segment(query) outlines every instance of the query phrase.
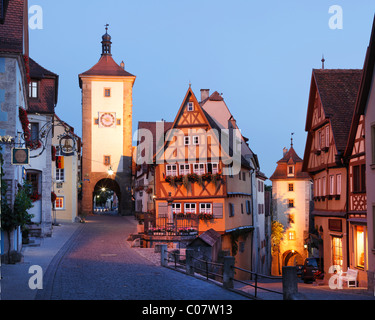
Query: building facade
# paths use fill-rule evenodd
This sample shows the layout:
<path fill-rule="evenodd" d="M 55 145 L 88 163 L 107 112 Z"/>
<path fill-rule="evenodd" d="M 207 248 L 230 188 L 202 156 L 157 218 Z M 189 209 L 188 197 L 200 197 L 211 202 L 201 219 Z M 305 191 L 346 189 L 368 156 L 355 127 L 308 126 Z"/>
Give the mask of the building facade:
<path fill-rule="evenodd" d="M 7 203 L 12 207 L 20 184 L 23 184 L 25 176 L 24 174 L 26 166 L 12 165 L 11 162 L 12 147 L 25 147 L 25 141 L 22 135 L 17 133 L 23 131 L 20 116 L 20 112 L 26 112 L 28 105 L 28 67 L 27 69 L 28 53 L 27 1 L 19 0 L 15 0 L 8 4 L 8 6 L 2 8 L 0 23 L 0 135 L 1 139 L 0 144 L 3 161 L 2 166 L 2 177 L 3 187 L 6 186 L 6 193 L 1 195 L 6 197 Z M 22 236 L 20 228 L 10 232 L 10 244 L 5 231 L 1 229 L 0 244 L 0 254 L 2 255 L 9 250 L 20 252 L 22 247 Z M 5 137 L 11 137 L 12 145 L 8 144 Z"/>
<path fill-rule="evenodd" d="M 207 91 L 202 91 L 201 102 L 198 102 L 190 87 L 185 96 L 171 128 L 166 134 L 164 142 L 158 150 L 154 159 L 156 164 L 155 173 L 155 208 L 157 218 L 166 218 L 172 223 L 175 216 L 188 217 L 198 221 L 196 227 L 199 234 L 208 230 L 213 229 L 222 235 L 221 250 L 236 257 L 236 265 L 246 269 L 252 269 L 254 214 L 253 194 L 255 182 L 255 168 L 257 162 L 254 155 L 246 143 L 248 141 L 241 135 L 235 136 L 239 131 L 235 121 L 224 102 L 223 98 L 216 92 L 211 95 L 204 95 Z M 228 149 L 223 146 L 225 138 L 229 143 Z M 238 273 L 237 277 L 247 277 Z M 231 151 L 232 157 L 228 156 Z"/>
<path fill-rule="evenodd" d="M 322 69 L 314 69 L 312 75 L 306 123 L 307 138 L 303 163 L 303 171 L 309 173 L 314 185 L 314 208 L 313 213 L 315 229 L 323 242 L 319 255 L 323 260 L 325 282 L 329 280 L 331 266 L 338 266 L 345 272 L 350 265 L 349 258 L 349 237 L 347 228 L 348 188 L 348 167 L 344 155 L 347 144 L 357 96 L 363 70 L 341 69 L 326 70 Z"/>
<path fill-rule="evenodd" d="M 309 233 L 309 223 L 311 195 L 311 179 L 308 174 L 302 171 L 302 164 L 303 160 L 298 156 L 291 143 L 290 149 L 283 148 L 283 157 L 277 162 L 277 166 L 275 171 L 270 178 L 272 182 L 272 193 L 273 219 L 282 224 L 284 228 L 284 235 L 280 245 L 280 249 L 275 251 L 272 261 L 272 275 L 280 275 L 280 266 L 289 266 L 302 265 L 304 261 L 308 256 L 308 251 L 306 245 Z"/>
<path fill-rule="evenodd" d="M 41 236 L 51 236 L 52 232 L 52 203 L 51 199 L 52 181 L 52 135 L 53 119 L 58 96 L 58 75 L 44 68 L 30 58 L 29 60 L 30 72 L 30 78 L 28 94 L 28 108 L 27 112 L 30 130 L 30 165 L 26 170 L 26 178 L 32 188 L 33 207 L 28 212 L 33 215 L 32 222 L 39 226 L 40 230 Z"/>
<path fill-rule="evenodd" d="M 52 141 L 52 148 L 53 152 L 52 157 L 52 180 L 53 178 L 52 192 L 57 196 L 53 203 L 53 220 L 57 223 L 64 221 L 74 222 L 78 215 L 79 205 L 78 197 L 79 195 L 81 179 L 81 139 L 74 133 L 74 129 L 55 114 L 54 117 L 54 135 Z M 67 132 L 75 136 L 76 140 L 76 150 L 71 156 L 66 156 L 61 152 L 60 139 Z"/>
<path fill-rule="evenodd" d="M 132 177 L 132 92 L 135 76 L 126 71 L 124 64 L 118 65 L 112 57 L 111 48 L 112 44 L 110 35 L 106 32 L 102 38 L 102 54 L 99 62 L 87 71 L 79 74 L 79 84 L 82 91 L 82 139 L 83 143 L 82 156 L 82 183 L 82 215 L 93 213 L 93 196 L 102 188 L 108 188 L 115 192 L 119 200 L 119 214 L 126 215 L 133 213 L 133 204 L 131 191 Z"/>

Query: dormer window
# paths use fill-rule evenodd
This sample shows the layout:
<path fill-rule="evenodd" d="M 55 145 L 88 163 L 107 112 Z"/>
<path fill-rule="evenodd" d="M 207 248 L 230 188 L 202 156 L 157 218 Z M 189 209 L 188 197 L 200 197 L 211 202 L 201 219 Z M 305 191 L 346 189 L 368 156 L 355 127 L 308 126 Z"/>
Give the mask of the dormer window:
<path fill-rule="evenodd" d="M 29 98 L 38 98 L 38 81 L 32 80 L 29 84 Z"/>
<path fill-rule="evenodd" d="M 289 177 L 294 176 L 294 166 L 292 165 L 288 165 L 287 170 L 287 176 Z"/>

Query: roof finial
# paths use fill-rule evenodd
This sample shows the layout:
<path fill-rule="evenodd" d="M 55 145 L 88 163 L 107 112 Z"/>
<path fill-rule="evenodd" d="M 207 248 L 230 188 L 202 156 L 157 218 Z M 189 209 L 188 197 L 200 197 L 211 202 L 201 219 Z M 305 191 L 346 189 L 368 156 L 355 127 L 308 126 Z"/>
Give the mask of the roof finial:
<path fill-rule="evenodd" d="M 293 147 L 293 138 L 294 132 L 292 132 L 291 135 L 291 147 Z"/>
<path fill-rule="evenodd" d="M 106 32 L 107 33 L 109 25 L 110 24 L 106 24 L 105 26 Z"/>
<path fill-rule="evenodd" d="M 191 81 L 189 79 L 189 88 L 191 88 Z"/>
<path fill-rule="evenodd" d="M 324 69 L 324 61 L 325 63 L 324 55 L 322 55 L 322 60 L 321 58 L 322 65 L 322 69 Z"/>

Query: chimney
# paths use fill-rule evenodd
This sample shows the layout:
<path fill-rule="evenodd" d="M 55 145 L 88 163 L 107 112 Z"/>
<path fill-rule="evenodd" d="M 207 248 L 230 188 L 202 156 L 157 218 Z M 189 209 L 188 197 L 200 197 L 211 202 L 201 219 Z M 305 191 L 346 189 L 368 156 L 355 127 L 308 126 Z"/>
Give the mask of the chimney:
<path fill-rule="evenodd" d="M 209 91 L 211 90 L 207 89 L 203 89 L 199 90 L 201 91 L 201 101 L 203 101 L 209 97 Z"/>
<path fill-rule="evenodd" d="M 120 66 L 124 69 L 125 69 L 125 65 L 123 60 L 120 64 Z"/>
<path fill-rule="evenodd" d="M 285 156 L 288 152 L 288 150 L 285 146 L 283 149 L 283 156 Z"/>

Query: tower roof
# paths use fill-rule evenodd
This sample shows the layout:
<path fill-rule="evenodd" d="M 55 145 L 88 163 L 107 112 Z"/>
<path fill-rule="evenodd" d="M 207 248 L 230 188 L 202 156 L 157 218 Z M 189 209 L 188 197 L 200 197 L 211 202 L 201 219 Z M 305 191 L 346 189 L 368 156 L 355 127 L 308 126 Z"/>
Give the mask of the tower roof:
<path fill-rule="evenodd" d="M 101 57 L 97 63 L 93 67 L 79 75 L 79 80 L 80 88 L 82 84 L 81 77 L 88 76 L 99 76 L 122 77 L 135 77 L 134 75 L 128 72 L 121 66 L 116 63 L 112 57 L 111 50 L 111 36 L 107 33 L 108 25 L 106 25 L 106 33 L 102 37 L 102 53 Z"/>

